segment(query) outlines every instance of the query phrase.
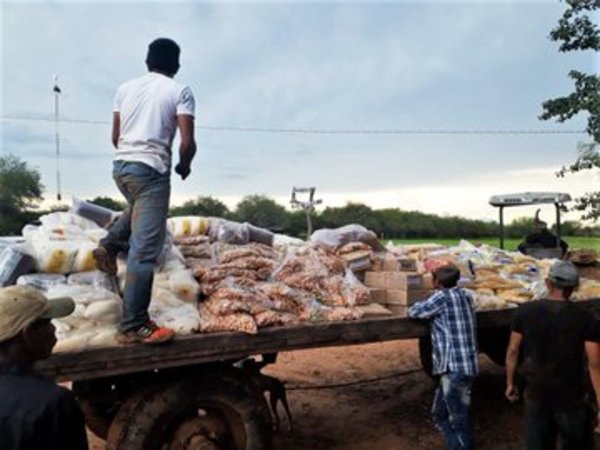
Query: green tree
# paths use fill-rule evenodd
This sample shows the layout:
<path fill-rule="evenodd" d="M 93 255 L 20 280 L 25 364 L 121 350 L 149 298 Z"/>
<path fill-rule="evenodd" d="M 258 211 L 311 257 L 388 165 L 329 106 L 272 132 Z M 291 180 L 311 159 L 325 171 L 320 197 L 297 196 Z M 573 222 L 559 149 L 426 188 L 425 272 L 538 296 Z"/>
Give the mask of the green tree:
<path fill-rule="evenodd" d="M 90 203 L 110 209 L 114 211 L 120 211 L 124 210 L 127 206 L 125 202 L 116 200 L 110 197 L 104 197 L 100 196 L 88 201 Z"/>
<path fill-rule="evenodd" d="M 289 223 L 289 213 L 285 208 L 266 196 L 258 195 L 251 195 L 245 197 L 237 206 L 233 217 L 240 222 L 248 222 L 256 226 L 268 229 L 277 232 L 282 232 L 288 229 Z"/>
<path fill-rule="evenodd" d="M 558 174 L 560 176 L 585 170 L 598 170 L 600 166 L 600 77 L 596 74 L 587 74 L 573 69 L 568 75 L 574 82 L 574 91 L 569 95 L 545 101 L 542 105 L 543 111 L 540 117 L 543 121 L 555 118 L 558 122 L 564 122 L 581 113 L 587 117 L 587 125 L 586 130 L 591 138 L 591 142 L 580 144 L 576 161 L 572 164 L 561 169 Z M 600 0 L 565 0 L 568 6 L 558 24 L 550 33 L 550 39 L 561 43 L 558 49 L 562 52 L 579 51 L 589 51 L 598 52 L 600 48 L 600 30 L 597 24 L 590 16 L 600 9 Z M 600 216 L 600 191 L 587 193 L 576 200 L 574 209 L 584 212 L 583 218 L 597 220 Z"/>
<path fill-rule="evenodd" d="M 182 205 L 172 207 L 170 213 L 171 216 L 183 216 L 190 215 L 208 217 L 217 217 L 226 218 L 230 216 L 230 212 L 226 205 L 221 201 L 211 196 L 200 196 L 195 199 L 187 201 Z"/>
<path fill-rule="evenodd" d="M 43 186 L 41 183 L 41 175 L 37 170 L 28 166 L 27 163 L 12 155 L 0 156 L 0 235 L 12 235 L 20 233 L 23 225 L 33 218 L 31 209 L 35 207 L 36 203 L 42 199 Z"/>

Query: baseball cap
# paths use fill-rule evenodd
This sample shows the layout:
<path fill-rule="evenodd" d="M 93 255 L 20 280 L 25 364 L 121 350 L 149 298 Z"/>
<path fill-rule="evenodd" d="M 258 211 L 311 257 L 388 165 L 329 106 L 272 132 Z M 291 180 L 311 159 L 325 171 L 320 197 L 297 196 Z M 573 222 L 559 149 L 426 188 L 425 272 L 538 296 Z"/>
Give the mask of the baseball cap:
<path fill-rule="evenodd" d="M 550 268 L 548 275 L 549 280 L 558 287 L 576 287 L 579 283 L 579 275 L 576 267 L 571 262 L 565 261 L 556 261 Z"/>
<path fill-rule="evenodd" d="M 51 319 L 63 317 L 72 313 L 75 307 L 73 299 L 68 297 L 49 299 L 37 289 L 27 286 L 9 286 L 0 289 L 0 342 L 7 340 L 15 336 L 26 327 L 37 320 L 42 319 Z"/>

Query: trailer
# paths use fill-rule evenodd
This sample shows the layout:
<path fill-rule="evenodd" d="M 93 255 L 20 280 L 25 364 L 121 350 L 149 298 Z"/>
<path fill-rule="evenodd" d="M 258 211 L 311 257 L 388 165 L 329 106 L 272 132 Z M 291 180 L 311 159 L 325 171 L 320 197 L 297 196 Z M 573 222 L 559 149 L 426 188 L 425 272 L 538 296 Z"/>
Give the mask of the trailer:
<path fill-rule="evenodd" d="M 422 366 L 427 373 L 431 372 L 431 346 L 427 322 L 400 316 L 389 316 L 342 322 L 322 322 L 261 329 L 257 335 L 238 333 L 200 334 L 178 338 L 164 346 L 138 345 L 92 349 L 75 353 L 59 353 L 37 364 L 36 369 L 59 382 L 71 381 L 73 391 L 80 401 L 89 428 L 99 437 L 106 440 L 106 448 L 112 450 L 247 450 L 270 449 L 272 444 L 272 416 L 260 385 L 260 373 L 240 368 L 240 362 L 249 357 L 263 357 L 265 364 L 275 362 L 277 352 L 332 346 L 353 345 L 403 339 L 418 339 Z M 479 349 L 498 364 L 503 364 L 514 308 L 477 312 Z M 600 311 L 600 298 L 581 302 L 585 306 Z"/>

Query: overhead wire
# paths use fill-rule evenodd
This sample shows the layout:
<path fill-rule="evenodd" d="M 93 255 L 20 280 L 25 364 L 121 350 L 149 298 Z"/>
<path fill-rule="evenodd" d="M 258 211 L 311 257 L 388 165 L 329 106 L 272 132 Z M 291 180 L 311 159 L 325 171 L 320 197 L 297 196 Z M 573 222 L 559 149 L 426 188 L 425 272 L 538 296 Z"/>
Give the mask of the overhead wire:
<path fill-rule="evenodd" d="M 512 129 L 400 129 L 334 129 L 257 127 L 214 125 L 207 125 L 197 124 L 196 128 L 210 131 L 223 132 L 235 132 L 297 134 L 338 135 L 546 135 L 569 134 L 586 134 L 585 130 L 560 130 L 556 129 L 550 130 Z M 43 117 L 32 117 L 9 115 L 0 116 L 0 120 L 52 122 L 52 119 Z M 76 119 L 61 118 L 59 122 L 77 124 L 105 125 L 111 122 L 104 120 Z"/>

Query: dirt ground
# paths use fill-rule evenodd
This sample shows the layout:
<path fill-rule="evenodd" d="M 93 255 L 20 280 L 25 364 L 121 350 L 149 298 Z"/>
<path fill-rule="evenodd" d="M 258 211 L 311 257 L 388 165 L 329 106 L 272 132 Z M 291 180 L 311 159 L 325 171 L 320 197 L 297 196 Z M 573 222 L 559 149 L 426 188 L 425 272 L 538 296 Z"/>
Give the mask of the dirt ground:
<path fill-rule="evenodd" d="M 321 450 L 337 449 L 354 450 L 442 450 L 444 446 L 440 434 L 432 427 L 429 411 L 435 384 L 422 372 L 401 376 L 388 376 L 420 367 L 416 340 L 392 342 L 281 353 L 277 363 L 264 371 L 283 380 L 290 389 L 288 395 L 294 421 L 294 430 L 290 434 L 285 427 L 275 437 L 275 450 L 298 450 L 302 449 Z M 504 371 L 482 355 L 481 373 L 474 387 L 472 408 L 476 445 L 477 449 L 510 450 L 523 449 L 521 404 L 511 404 L 504 399 Z M 298 386 L 336 384 L 374 378 L 384 378 L 379 381 L 339 388 L 312 390 L 295 390 Z M 104 443 L 90 435 L 92 450 L 104 449 Z M 595 448 L 600 449 L 598 441 Z"/>

